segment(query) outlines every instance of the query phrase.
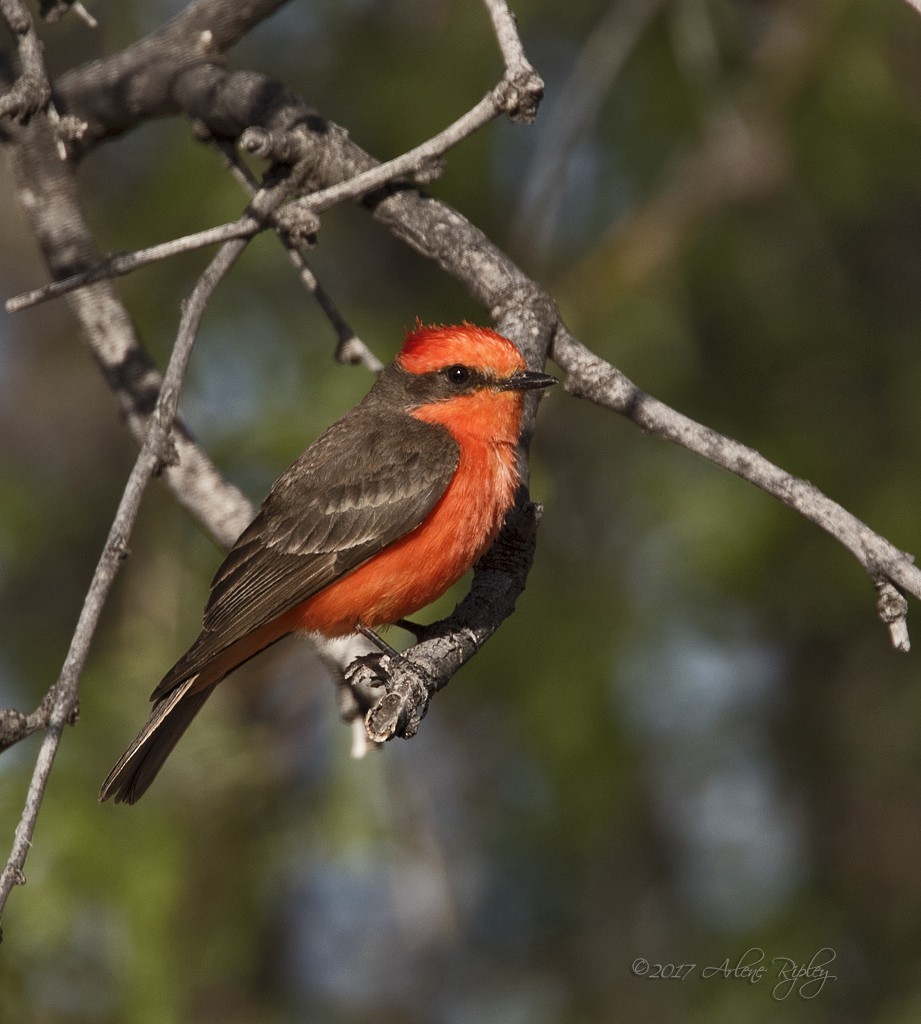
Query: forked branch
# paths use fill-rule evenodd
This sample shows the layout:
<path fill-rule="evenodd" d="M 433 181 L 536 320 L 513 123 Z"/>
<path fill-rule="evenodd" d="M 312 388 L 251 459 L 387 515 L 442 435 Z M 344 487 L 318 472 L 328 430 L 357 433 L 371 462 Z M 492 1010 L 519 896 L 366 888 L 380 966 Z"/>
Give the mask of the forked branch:
<path fill-rule="evenodd" d="M 129 540 L 146 486 L 158 468 L 173 461 L 177 455 L 169 440 L 181 389 L 200 322 L 213 291 L 245 247 L 246 241 L 238 240 L 226 244 L 215 257 L 200 279 L 184 308 L 179 330 L 147 436 L 130 475 L 88 591 L 61 673 L 52 690 L 45 733 L 9 858 L 0 877 L 0 914 L 14 885 L 23 882 L 22 870 L 30 846 L 43 795 L 65 724 L 72 720 L 78 705 L 79 682 L 103 607 L 127 550 Z"/>
<path fill-rule="evenodd" d="M 63 729 L 77 714 L 79 681 L 103 606 L 123 558 L 146 485 L 158 469 L 174 467 L 178 461 L 177 442 L 192 462 L 192 475 L 184 481 L 194 491 L 197 476 L 210 475 L 210 467 L 197 458 L 198 449 L 183 431 L 173 434 L 179 395 L 202 314 L 213 292 L 254 233 L 273 221 L 291 251 L 296 252 L 298 225 L 337 202 L 357 198 L 407 172 L 431 178 L 440 153 L 516 102 L 504 80 L 487 98 L 440 136 L 385 166 L 369 160 L 285 215 L 283 223 L 272 219 L 289 191 L 286 174 L 279 175 L 274 187 L 257 192 L 242 220 L 219 237 L 227 239 L 200 279 L 184 308 L 177 339 L 151 414 L 144 407 L 144 390 L 152 383 L 146 356 L 127 326 L 120 307 L 108 291 L 101 294 L 109 315 L 102 317 L 88 294 L 74 300 L 73 307 L 83 324 L 87 338 L 116 393 L 127 403 L 135 427 L 142 417 L 147 424 L 145 436 L 88 591 L 61 674 L 35 712 L 0 711 L 0 742 L 5 747 L 41 728 L 46 730 L 8 861 L 0 877 L 0 914 L 13 887 L 24 882 L 23 867 Z M 71 234 L 66 250 L 68 260 L 93 250 L 76 198 L 72 174 L 47 163 L 47 124 L 37 123 L 32 130 L 15 133 L 22 196 L 52 271 L 60 264 L 63 235 Z M 278 6 L 277 0 L 250 4 L 239 20 L 207 0 L 200 0 L 161 31 L 120 55 L 103 72 L 96 97 L 104 108 L 109 97 L 109 76 L 148 70 L 159 46 L 161 59 L 170 60 L 190 30 L 196 51 L 215 47 Z M 28 41 L 19 48 L 26 72 L 36 60 L 39 85 L 48 82 L 32 23 L 18 0 L 0 0 L 12 29 Z M 31 92 L 8 92 L 3 111 L 25 121 L 48 105 L 50 88 L 33 95 L 32 78 L 23 79 Z M 85 288 L 141 264 L 142 259 L 111 260 L 84 272 L 79 285 Z M 246 147 L 279 145 L 279 136 L 250 128 Z M 196 18 L 215 16 L 215 29 L 197 30 Z M 147 259 L 162 258 L 177 251 L 177 243 L 169 243 Z M 341 354 L 355 352 L 354 338 L 341 336 Z M 90 111 L 82 135 L 93 139 Z M 211 79 L 224 73 L 213 66 L 202 70 Z M 122 351 L 121 363 L 112 363 L 113 348 Z M 54 288 L 42 297 L 74 290 Z M 361 357 L 372 366 L 373 358 L 368 352 Z M 201 60 L 201 52 L 193 53 L 192 62 Z M 96 138 L 113 133 L 103 128 Z M 247 86 L 258 76 L 245 76 Z M 280 140 L 286 145 L 299 135 Z"/>
<path fill-rule="evenodd" d="M 461 282 L 536 368 L 549 355 L 565 370 L 567 390 L 629 418 L 641 428 L 688 449 L 767 491 L 836 538 L 857 558 L 877 588 L 879 612 L 899 650 L 908 650 L 905 592 L 921 599 L 921 574 L 910 558 L 811 485 L 780 469 L 751 448 L 698 424 L 643 392 L 572 336 L 560 319 L 554 300 L 481 232 L 454 209 L 417 191 L 408 178 L 431 177 L 446 149 L 502 112 L 529 117 L 543 87 L 525 57 L 507 6 L 500 0 L 486 0 L 506 65 L 503 79 L 476 107 L 435 138 L 388 163 L 380 164 L 285 88 L 258 74 L 228 72 L 211 62 L 282 0 L 236 5 L 199 0 L 160 31 L 111 58 L 71 72 L 54 85 L 65 112 L 88 127 L 78 146 L 84 151 L 171 109 L 205 124 L 209 131 L 279 163 L 294 163 L 305 194 L 271 225 L 291 235 L 291 218 L 301 213 L 300 229 L 332 204 L 359 198 L 382 226 Z M 118 568 L 143 490 L 155 469 L 171 459 L 170 431 L 187 358 L 204 304 L 249 237 L 265 226 L 279 206 L 274 197 L 251 216 L 210 231 L 207 242 L 198 235 L 84 270 L 44 290 L 34 301 L 77 288 L 71 300 L 88 331 L 94 310 L 80 309 L 87 283 L 171 254 L 178 249 L 228 238 L 186 306 L 180 331 L 146 436 L 96 572 L 61 677 L 35 714 L 4 719 L 8 735 L 37 726 L 47 729 L 10 859 L 0 879 L 0 911 L 21 871 L 61 732 L 76 710 L 78 681 L 98 615 Z M 371 694 L 364 707 L 369 735 L 376 741 L 414 733 L 432 695 L 471 657 L 513 607 L 525 580 L 533 551 L 536 509 L 523 497 L 494 548 L 478 568 L 471 593 L 450 618 L 430 629 L 410 651 L 393 663 L 380 658 L 369 681 L 358 666 L 350 677 L 357 694 Z M 186 435 L 180 435 L 186 476 L 173 485 L 180 496 L 189 492 L 213 469 Z M 132 426 L 148 422 L 149 410 L 141 417 L 138 384 L 122 365 L 97 355 L 121 400 L 138 398 Z M 32 211 L 36 231 L 51 266 L 62 237 L 46 211 Z M 53 209 L 59 180 L 38 176 L 29 187 Z M 211 526 L 215 521 L 216 491 L 206 489 L 196 514 Z M 120 347 L 124 363 L 147 358 L 142 348 Z M 21 131 L 13 139 L 24 151 L 35 143 L 32 133 Z M 19 0 L 1 0 L 3 12 L 20 10 Z M 114 96 L 134 96 L 131 107 L 117 105 Z M 247 509 L 243 499 L 233 502 L 237 519 Z M 17 98 L 9 113 L 26 113 Z M 534 404 L 529 408 L 526 435 L 533 424 Z"/>

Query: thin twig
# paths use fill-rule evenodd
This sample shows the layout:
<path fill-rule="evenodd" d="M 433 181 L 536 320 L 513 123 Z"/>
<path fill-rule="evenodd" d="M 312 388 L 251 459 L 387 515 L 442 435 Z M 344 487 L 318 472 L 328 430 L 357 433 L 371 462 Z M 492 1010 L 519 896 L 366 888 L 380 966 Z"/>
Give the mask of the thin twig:
<path fill-rule="evenodd" d="M 624 415 L 642 429 L 677 444 L 761 488 L 828 533 L 852 554 L 881 591 L 879 610 L 896 650 L 909 650 L 906 620 L 907 603 L 896 598 L 906 591 L 921 601 L 921 572 L 911 555 L 898 549 L 808 481 L 794 477 L 751 448 L 689 418 L 636 387 L 626 376 L 586 348 L 561 325 L 557 332 L 550 355 L 568 374 L 566 385 L 570 392 Z"/>
<path fill-rule="evenodd" d="M 276 234 L 280 239 L 305 288 L 313 297 L 332 326 L 337 338 L 335 357 L 339 363 L 362 364 L 373 373 L 379 373 L 383 368 L 383 364 L 366 344 L 358 336 L 349 324 L 328 292 L 321 283 L 303 255 L 301 248 L 288 232 L 276 229 Z M 236 148 L 228 141 L 211 136 L 206 131 L 198 131 L 201 138 L 221 153 L 230 172 L 248 194 L 252 195 L 259 186 L 249 167 L 242 161 Z"/>
<path fill-rule="evenodd" d="M 536 116 L 538 106 L 543 96 L 544 83 L 526 57 L 517 27 L 516 21 L 505 0 L 483 0 L 490 16 L 506 69 L 505 81 L 514 91 L 514 97 L 506 108 L 512 120 L 532 122 Z"/>
<path fill-rule="evenodd" d="M 398 178 L 431 166 L 438 158 L 505 110 L 509 94 L 503 82 L 472 109 L 439 134 L 400 156 L 289 204 L 284 213 L 287 218 L 302 214 L 317 215 L 340 203 L 358 199 Z M 102 263 L 87 270 L 9 299 L 5 305 L 7 312 L 18 312 L 51 298 L 59 297 L 92 282 L 126 274 L 152 262 L 230 239 L 250 237 L 272 225 L 245 216 L 234 221 L 145 249 L 111 256 Z"/>
<path fill-rule="evenodd" d="M 0 117 L 8 115 L 18 120 L 25 120 L 48 105 L 51 97 L 51 87 L 42 55 L 42 47 L 35 31 L 34 22 L 28 9 L 21 0 L 0 0 L 0 12 L 16 39 L 21 68 L 20 76 L 9 91 L 0 98 Z"/>
<path fill-rule="evenodd" d="M 75 0 L 71 7 L 73 11 L 89 28 L 94 29 L 98 27 L 98 21 L 85 7 L 79 0 Z"/>
<path fill-rule="evenodd" d="M 207 267 L 184 306 L 175 344 L 168 364 L 147 435 L 129 478 L 87 594 L 60 677 L 54 687 L 46 733 L 35 767 L 9 859 L 0 877 L 0 916 L 13 886 L 24 881 L 23 870 L 47 782 L 64 727 L 73 717 L 77 704 L 80 678 L 105 601 L 127 551 L 127 546 L 145 489 L 155 471 L 175 458 L 169 435 L 176 416 L 179 397 L 194 343 L 206 306 L 215 289 L 246 246 L 247 239 L 235 239 L 225 244 Z M 250 205 L 256 216 L 262 217 L 281 201 L 284 192 L 277 188 L 258 194 Z"/>
<path fill-rule="evenodd" d="M 158 466 L 170 460 L 169 435 L 176 412 L 179 394 L 205 305 L 219 282 L 245 247 L 245 240 L 236 240 L 225 244 L 200 279 L 184 308 L 179 330 L 146 440 L 131 472 L 81 612 L 61 674 L 56 684 L 46 733 L 33 774 L 22 816 L 16 829 L 13 848 L 0 878 L 0 916 L 13 885 L 24 883 L 23 870 L 44 792 L 64 726 L 71 718 L 77 703 L 79 680 L 106 598 L 127 550 L 127 544 L 147 485 Z"/>
<path fill-rule="evenodd" d="M 36 305 L 44 301 L 67 294 L 81 287 L 103 280 L 125 275 L 151 263 L 197 249 L 239 238 L 249 238 L 265 228 L 265 224 L 250 216 L 244 216 L 236 221 L 211 228 L 136 251 L 111 254 L 101 263 L 77 274 L 51 282 L 41 287 L 8 299 L 4 306 L 8 313 L 18 312 Z"/>

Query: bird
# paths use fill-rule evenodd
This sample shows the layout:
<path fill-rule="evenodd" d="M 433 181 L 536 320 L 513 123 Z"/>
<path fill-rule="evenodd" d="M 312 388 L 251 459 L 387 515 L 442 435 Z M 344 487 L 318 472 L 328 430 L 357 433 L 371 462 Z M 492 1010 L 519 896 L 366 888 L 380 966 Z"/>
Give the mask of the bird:
<path fill-rule="evenodd" d="M 149 787 L 172 750 L 216 686 L 240 665 L 291 633 L 305 632 L 333 638 L 360 632 L 386 647 L 373 630 L 404 620 L 439 597 L 482 557 L 497 535 L 520 484 L 517 454 L 526 392 L 543 390 L 558 382 L 555 377 L 529 369 L 515 344 L 491 329 L 470 324 L 425 326 L 418 322 L 406 336 L 397 357 L 382 370 L 366 396 L 318 437 L 275 482 L 250 525 L 240 535 L 213 577 L 199 635 L 153 691 L 150 717 L 104 781 L 98 799 L 134 804 Z"/>

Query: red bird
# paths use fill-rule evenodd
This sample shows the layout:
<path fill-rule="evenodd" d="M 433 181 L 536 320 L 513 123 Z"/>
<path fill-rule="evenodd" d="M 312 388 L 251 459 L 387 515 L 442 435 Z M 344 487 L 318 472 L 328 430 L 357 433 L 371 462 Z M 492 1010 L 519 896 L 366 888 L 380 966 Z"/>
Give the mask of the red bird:
<path fill-rule="evenodd" d="M 304 631 L 335 637 L 394 623 L 437 599 L 479 559 L 495 538 L 520 484 L 516 458 L 525 392 L 557 383 L 554 377 L 530 371 L 513 343 L 490 330 L 466 324 L 460 326 L 419 328 L 408 335 L 396 360 L 384 369 L 370 392 L 342 418 L 327 429 L 276 482 L 250 526 L 243 532 L 214 577 L 200 635 L 153 692 L 150 718 L 103 783 L 99 798 L 134 803 L 148 788 L 172 749 L 217 684 L 247 660 L 290 633 Z"/>

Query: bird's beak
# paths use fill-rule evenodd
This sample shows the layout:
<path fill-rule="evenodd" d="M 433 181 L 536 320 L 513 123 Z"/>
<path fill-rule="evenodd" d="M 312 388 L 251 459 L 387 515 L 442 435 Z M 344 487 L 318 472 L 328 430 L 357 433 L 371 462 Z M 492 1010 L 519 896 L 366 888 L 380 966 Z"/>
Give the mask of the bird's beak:
<path fill-rule="evenodd" d="M 512 390 L 533 390 L 546 388 L 559 382 L 557 378 L 543 373 L 531 371 L 522 371 L 498 383 L 498 389 L 503 391 Z"/>

